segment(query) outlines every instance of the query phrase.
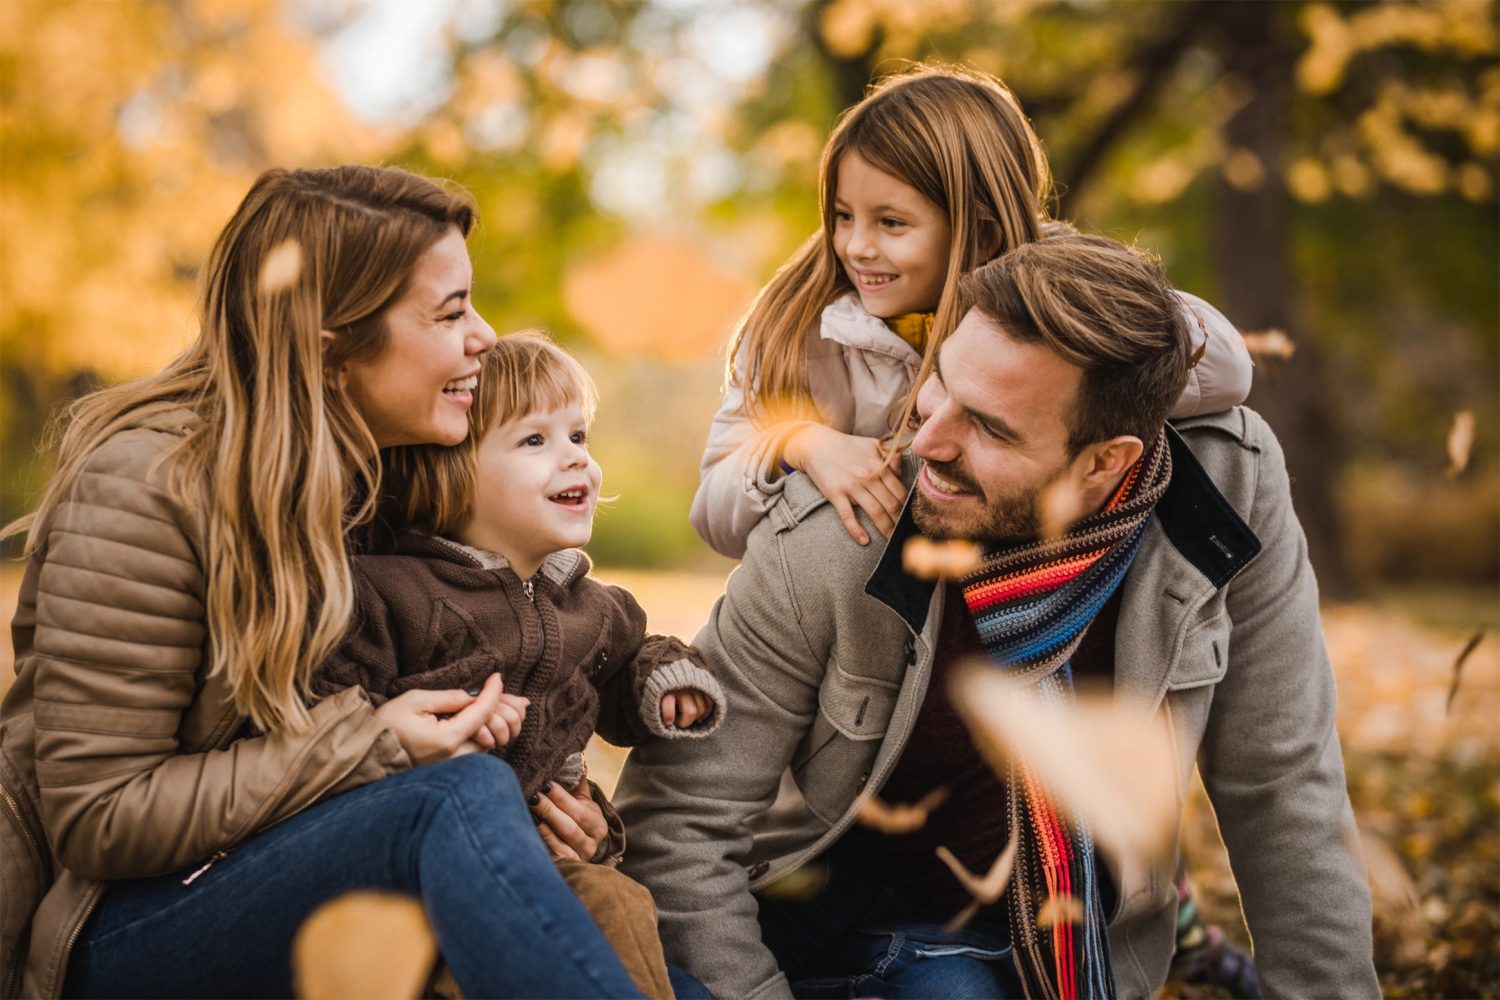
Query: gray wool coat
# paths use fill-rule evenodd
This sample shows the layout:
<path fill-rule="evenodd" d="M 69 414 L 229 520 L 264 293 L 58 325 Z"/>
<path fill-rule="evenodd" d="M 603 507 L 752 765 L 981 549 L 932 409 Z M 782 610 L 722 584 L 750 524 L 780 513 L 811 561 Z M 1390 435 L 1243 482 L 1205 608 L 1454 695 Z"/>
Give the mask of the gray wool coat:
<path fill-rule="evenodd" d="M 942 589 L 900 572 L 900 532 L 890 545 L 857 546 L 807 476 L 795 475 L 773 482 L 765 469 L 763 484 L 782 493 L 750 538 L 748 552 L 694 643 L 715 666 L 731 710 L 721 730 L 705 740 L 662 742 L 635 749 L 627 762 L 615 799 L 631 837 L 623 871 L 647 885 L 656 900 L 668 959 L 695 974 L 720 998 L 790 996 L 789 985 L 760 939 L 754 893 L 815 858 L 850 828 L 860 792 L 881 787 L 901 755 L 926 689 L 942 616 Z M 1165 718 L 1178 748 L 1177 795 L 1184 799 L 1194 765 L 1199 767 L 1226 843 L 1267 996 L 1376 997 L 1369 894 L 1355 842 L 1335 721 L 1334 680 L 1321 633 L 1316 583 L 1292 506 L 1281 447 L 1261 417 L 1244 407 L 1175 424 L 1173 478 L 1124 583 L 1115 652 L 1115 690 L 1145 699 Z M 1164 982 L 1173 951 L 1177 896 L 1171 869 L 1111 867 L 1119 898 L 1109 926 L 1118 996 L 1147 998 Z"/>

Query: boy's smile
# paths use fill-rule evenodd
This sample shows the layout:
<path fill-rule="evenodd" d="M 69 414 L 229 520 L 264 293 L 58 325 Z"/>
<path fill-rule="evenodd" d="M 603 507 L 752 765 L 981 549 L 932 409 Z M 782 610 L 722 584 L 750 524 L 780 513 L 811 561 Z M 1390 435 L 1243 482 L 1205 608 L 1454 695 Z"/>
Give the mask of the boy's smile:
<path fill-rule="evenodd" d="M 523 580 L 534 574 L 546 557 L 556 551 L 583 546 L 589 541 L 603 473 L 586 448 L 588 429 L 581 403 L 574 402 L 556 409 L 531 412 L 492 427 L 476 450 L 475 510 L 459 535 L 461 542 L 504 555 Z"/>

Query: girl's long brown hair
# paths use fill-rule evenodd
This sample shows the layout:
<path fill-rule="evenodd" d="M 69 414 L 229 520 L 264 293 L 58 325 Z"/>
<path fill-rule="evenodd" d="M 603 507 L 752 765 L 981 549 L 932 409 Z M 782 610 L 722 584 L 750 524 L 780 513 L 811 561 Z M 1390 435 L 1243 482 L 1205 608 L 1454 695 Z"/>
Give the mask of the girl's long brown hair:
<path fill-rule="evenodd" d="M 819 163 L 821 228 L 809 237 L 758 295 L 731 340 L 728 379 L 745 387 L 747 414 L 759 424 L 813 416 L 804 358 L 808 339 L 817 335 L 822 310 L 839 295 L 854 290 L 833 248 L 835 187 L 840 159 L 850 152 L 909 185 L 948 214 L 952 237 L 944 288 L 936 309 L 932 341 L 935 345 L 957 323 L 955 293 L 958 276 L 1020 244 L 1036 240 L 1051 199 L 1051 180 L 1041 145 L 1011 92 L 995 78 L 959 67 L 924 65 L 878 82 L 866 98 L 846 112 L 828 140 Z"/>
<path fill-rule="evenodd" d="M 177 498 L 205 511 L 204 567 L 209 669 L 226 674 L 237 708 L 263 729 L 307 723 L 304 695 L 312 671 L 341 642 L 354 606 L 345 535 L 350 525 L 367 520 L 380 489 L 378 448 L 357 408 L 332 374 L 345 363 L 375 358 L 386 345 L 384 310 L 401 296 L 419 259 L 451 229 L 468 235 L 476 217 L 467 195 L 398 169 L 346 166 L 328 169 L 270 170 L 258 178 L 211 250 L 200 281 L 200 332 L 194 343 L 159 374 L 91 394 L 70 407 L 56 471 L 35 512 L 6 527 L 4 535 L 28 532 L 28 555 L 42 543 L 57 507 L 68 500 L 92 454 L 112 435 L 153 415 L 184 408 L 198 415 L 197 427 L 165 455 Z"/>

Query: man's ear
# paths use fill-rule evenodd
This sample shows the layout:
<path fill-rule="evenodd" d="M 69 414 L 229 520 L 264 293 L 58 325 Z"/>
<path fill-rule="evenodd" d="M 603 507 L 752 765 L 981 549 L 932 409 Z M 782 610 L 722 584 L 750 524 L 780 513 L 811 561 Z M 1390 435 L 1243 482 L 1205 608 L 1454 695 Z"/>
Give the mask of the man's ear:
<path fill-rule="evenodd" d="M 1076 465 L 1081 482 L 1085 489 L 1112 489 L 1144 452 L 1144 445 L 1140 438 L 1130 435 L 1121 435 L 1087 445 L 1079 454 Z"/>

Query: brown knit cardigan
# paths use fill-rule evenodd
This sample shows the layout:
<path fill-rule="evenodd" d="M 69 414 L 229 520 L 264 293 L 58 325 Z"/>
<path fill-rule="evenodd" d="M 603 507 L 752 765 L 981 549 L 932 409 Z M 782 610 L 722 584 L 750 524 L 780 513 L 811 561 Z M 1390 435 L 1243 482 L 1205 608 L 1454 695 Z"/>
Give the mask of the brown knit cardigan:
<path fill-rule="evenodd" d="M 646 635 L 646 614 L 627 591 L 589 579 L 589 558 L 578 549 L 553 553 L 530 581 L 522 581 L 504 560 L 410 528 L 397 533 L 391 553 L 358 555 L 354 560 L 357 611 L 350 635 L 313 678 L 313 693 L 324 696 L 357 684 L 378 704 L 411 689 L 475 688 L 498 670 L 507 691 L 531 699 L 520 734 L 509 746 L 493 751 L 513 765 L 527 796 L 556 774 L 569 756 L 582 750 L 595 729 L 609 742 L 632 747 L 651 737 L 707 736 L 724 716 L 723 694 L 700 654 L 677 638 Z M 687 686 L 706 692 L 715 704 L 712 714 L 686 731 L 663 727 L 659 719 L 661 694 Z"/>

